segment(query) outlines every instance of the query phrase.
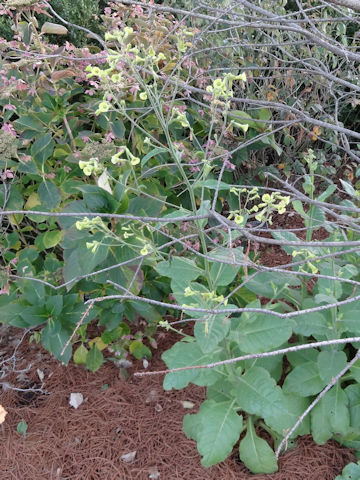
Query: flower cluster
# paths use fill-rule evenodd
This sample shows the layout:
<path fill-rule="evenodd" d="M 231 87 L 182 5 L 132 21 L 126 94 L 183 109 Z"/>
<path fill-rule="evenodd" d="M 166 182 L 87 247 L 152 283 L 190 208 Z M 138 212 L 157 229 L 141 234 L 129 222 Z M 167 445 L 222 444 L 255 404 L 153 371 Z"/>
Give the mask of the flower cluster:
<path fill-rule="evenodd" d="M 102 173 L 104 169 L 103 165 L 98 161 L 98 158 L 94 157 L 92 158 L 91 158 L 87 161 L 81 161 L 79 162 L 79 166 L 83 171 L 86 176 L 89 176 L 93 174 L 97 175 Z"/>

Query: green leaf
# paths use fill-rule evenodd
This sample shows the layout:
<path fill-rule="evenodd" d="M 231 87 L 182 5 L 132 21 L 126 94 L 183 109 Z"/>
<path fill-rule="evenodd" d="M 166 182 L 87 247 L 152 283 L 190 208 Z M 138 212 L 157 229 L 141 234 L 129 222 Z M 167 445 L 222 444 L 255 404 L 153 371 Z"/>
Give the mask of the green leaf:
<path fill-rule="evenodd" d="M 155 269 L 159 274 L 163 276 L 168 277 L 176 281 L 180 281 L 186 285 L 190 282 L 194 280 L 200 275 L 204 274 L 203 270 L 196 266 L 195 261 L 185 258 L 177 257 L 173 257 L 169 263 L 165 261 L 158 263 Z"/>
<path fill-rule="evenodd" d="M 229 456 L 234 445 L 237 441 L 243 428 L 242 416 L 239 416 L 234 409 L 234 402 L 229 401 L 218 403 L 211 400 L 207 400 L 202 405 L 197 415 L 186 415 L 186 417 L 191 417 L 192 421 L 195 416 L 195 424 L 200 428 L 196 434 L 197 446 L 199 452 L 203 457 L 201 462 L 203 466 L 207 467 L 223 461 Z M 195 431 L 191 428 L 185 433 L 189 436 L 193 435 Z M 189 423 L 184 418 L 184 429 Z"/>
<path fill-rule="evenodd" d="M 203 200 L 198 210 L 197 211 L 197 215 L 201 216 L 202 215 L 208 215 L 211 206 L 210 201 L 211 200 Z M 202 230 L 206 225 L 208 222 L 208 218 L 204 218 L 204 219 L 196 221 Z"/>
<path fill-rule="evenodd" d="M 293 328 L 294 333 L 301 335 L 307 336 L 316 335 L 326 335 L 329 329 L 328 322 L 325 316 L 320 312 L 313 312 L 310 314 L 305 314 L 294 317 L 295 326 Z"/>
<path fill-rule="evenodd" d="M 103 262 L 107 256 L 109 247 L 106 245 L 99 245 L 94 252 L 86 247 L 86 242 L 79 242 L 77 248 L 64 250 L 64 278 L 66 282 L 71 280 L 80 275 L 84 275 L 92 272 L 96 266 Z M 100 238 L 95 235 L 91 239 L 101 241 L 102 237 Z"/>
<path fill-rule="evenodd" d="M 320 377 L 318 365 L 316 362 L 310 361 L 295 367 L 286 377 L 283 387 L 284 391 L 295 393 L 302 397 L 305 397 L 317 394 L 324 388 L 327 382 L 324 382 Z"/>
<path fill-rule="evenodd" d="M 222 263 L 218 263 L 213 263 L 210 270 L 210 276 L 213 283 L 213 287 L 215 291 L 219 286 L 227 286 L 231 284 L 235 278 L 241 266 L 235 266 L 227 264 Z"/>
<path fill-rule="evenodd" d="M 84 366 L 87 362 L 88 351 L 86 347 L 82 344 L 75 350 L 75 351 L 73 355 L 73 359 L 76 364 L 84 364 Z"/>
<path fill-rule="evenodd" d="M 121 139 L 124 137 L 125 131 L 125 127 L 122 121 L 120 120 L 116 120 L 112 122 L 110 122 L 110 127 L 112 132 L 117 138 Z"/>
<path fill-rule="evenodd" d="M 57 359 L 66 364 L 69 362 L 72 352 L 71 345 L 68 345 L 63 355 L 61 353 L 72 333 L 72 329 L 64 328 L 60 320 L 58 319 L 50 319 L 46 327 L 42 331 L 41 339 L 43 347 L 53 354 Z"/>
<path fill-rule="evenodd" d="M 332 431 L 329 418 L 328 417 L 328 412 L 326 408 L 325 404 L 321 399 L 319 403 L 313 408 L 310 414 L 311 418 L 311 426 L 312 434 L 313 438 L 316 443 L 321 445 L 326 443 L 332 436 Z"/>
<path fill-rule="evenodd" d="M 234 336 L 238 343 L 241 350 L 246 353 L 261 353 L 275 348 L 286 342 L 292 334 L 292 323 L 285 319 L 283 319 L 266 314 L 259 314 L 255 313 L 256 318 L 250 322 L 242 321 L 242 317 L 240 318 L 238 330 Z"/>
<path fill-rule="evenodd" d="M 337 480 L 356 480 L 360 478 L 360 461 L 356 464 L 352 462 L 347 465 L 344 468 L 341 475 L 339 475 L 334 479 Z"/>
<path fill-rule="evenodd" d="M 358 197 L 356 192 L 355 190 L 351 184 L 341 179 L 340 180 L 340 181 L 343 187 L 347 194 L 351 196 L 356 198 Z"/>
<path fill-rule="evenodd" d="M 46 249 L 52 248 L 59 244 L 62 239 L 62 232 L 59 230 L 53 230 L 51 231 L 46 231 L 44 235 L 42 240 L 43 244 Z"/>
<path fill-rule="evenodd" d="M 344 389 L 347 396 L 349 404 L 350 424 L 352 427 L 359 428 L 360 422 L 360 384 L 359 383 L 350 385 Z"/>
<path fill-rule="evenodd" d="M 325 395 L 321 401 L 325 402 L 324 403 L 324 407 L 327 411 L 327 415 L 330 423 L 331 429 L 334 434 L 340 434 L 345 436 L 350 426 L 350 415 L 348 405 L 348 398 L 346 394 L 342 388 L 341 389 L 340 383 L 336 383 Z"/>
<path fill-rule="evenodd" d="M 203 320 L 196 321 L 194 328 L 194 335 L 196 339 L 198 344 L 204 353 L 210 352 L 214 350 L 220 342 L 220 341 L 224 339 L 228 332 L 231 324 L 231 320 L 223 314 L 217 315 L 205 315 Z"/>
<path fill-rule="evenodd" d="M 320 401 L 314 408 L 311 413 L 311 421 L 313 437 L 316 443 L 323 444 L 334 434 L 340 434 L 345 436 L 350 427 L 350 414 L 348 406 L 348 397 L 338 382 Z"/>
<path fill-rule="evenodd" d="M 339 327 L 341 332 L 348 332 L 357 336 L 360 335 L 360 324 L 359 319 L 360 301 L 356 301 L 340 306 L 339 310 L 337 323 Z"/>
<path fill-rule="evenodd" d="M 240 444 L 239 451 L 240 458 L 242 461 L 252 473 L 266 473 L 264 474 L 272 473 L 278 470 L 277 461 L 274 452 L 265 440 L 257 436 L 254 427 L 251 417 L 249 417 L 247 424 L 247 431 L 246 435 Z"/>
<path fill-rule="evenodd" d="M 61 199 L 61 195 L 58 189 L 53 182 L 44 180 L 40 185 L 38 189 L 38 193 L 41 204 L 49 209 L 56 209 L 60 205 Z"/>
<path fill-rule="evenodd" d="M 151 358 L 152 355 L 150 349 L 146 346 L 140 341 L 136 340 L 133 340 L 129 345 L 129 351 L 134 357 L 138 359 L 147 358 Z"/>
<path fill-rule="evenodd" d="M 235 387 L 234 392 L 239 406 L 248 413 L 264 417 L 268 415 L 271 416 L 278 414 L 279 407 L 282 403 L 282 392 L 280 387 L 276 385 L 275 381 L 265 369 L 256 366 L 247 370 L 238 380 L 238 385 Z"/>
<path fill-rule="evenodd" d="M 88 369 L 92 372 L 94 372 L 98 370 L 102 364 L 104 359 L 102 353 L 98 348 L 95 343 L 94 343 L 91 348 L 87 355 L 86 360 L 86 365 Z"/>
<path fill-rule="evenodd" d="M 178 342 L 170 349 L 163 353 L 162 358 L 169 369 L 181 367 L 200 365 L 205 365 L 221 359 L 220 355 L 221 349 L 209 354 L 204 354 L 199 346 L 195 343 Z M 219 369 L 211 368 L 213 369 L 196 369 L 186 370 L 174 373 L 170 373 L 165 376 L 163 385 L 165 390 L 178 389 L 184 388 L 191 382 L 199 386 L 212 385 L 222 376 Z"/>
<path fill-rule="evenodd" d="M 347 363 L 347 359 L 346 354 L 342 351 L 338 351 L 333 349 L 329 351 L 322 351 L 320 352 L 317 360 L 319 372 L 321 379 L 326 383 L 330 383 L 333 377 L 334 377 L 345 367 Z"/>
<path fill-rule="evenodd" d="M 47 134 L 40 136 L 34 143 L 31 148 L 31 154 L 37 163 L 43 166 L 47 159 L 52 155 L 55 145 L 55 143 L 52 138 L 51 134 L 47 133 Z"/>
<path fill-rule="evenodd" d="M 83 197 L 85 205 L 90 211 L 104 213 L 115 213 L 119 205 L 119 204 L 112 194 L 100 187 L 95 185 L 82 185 L 77 187 L 77 190 L 79 190 L 83 193 Z"/>
<path fill-rule="evenodd" d="M 24 421 L 20 421 L 17 425 L 17 433 L 19 433 L 21 435 L 25 435 L 28 429 L 28 424 Z"/>
<path fill-rule="evenodd" d="M 45 131 L 45 126 L 44 126 L 32 116 L 28 115 L 23 115 L 17 120 L 13 122 L 16 129 L 21 131 L 28 130 L 32 130 L 36 132 L 41 133 Z"/>
<path fill-rule="evenodd" d="M 142 169 L 150 159 L 161 153 L 164 153 L 168 151 L 168 149 L 161 147 L 156 147 L 149 152 L 142 158 L 141 163 Z"/>
<path fill-rule="evenodd" d="M 288 286 L 300 286 L 300 280 L 293 275 L 289 275 L 277 272 L 275 276 L 272 272 L 264 272 L 257 275 L 246 283 L 246 288 L 251 291 L 258 295 L 266 296 L 264 297 L 269 298 L 280 298 L 284 297 L 284 290 L 286 290 Z"/>

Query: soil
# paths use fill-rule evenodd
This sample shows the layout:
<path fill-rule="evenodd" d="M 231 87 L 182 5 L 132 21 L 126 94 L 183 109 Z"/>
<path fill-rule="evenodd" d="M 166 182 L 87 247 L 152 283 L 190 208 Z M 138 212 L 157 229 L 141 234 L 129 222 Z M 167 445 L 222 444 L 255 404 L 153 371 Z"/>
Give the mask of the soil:
<path fill-rule="evenodd" d="M 179 480 L 308 480 L 334 480 L 346 464 L 355 459 L 353 452 L 332 441 L 320 446 L 315 444 L 309 435 L 296 440 L 295 447 L 282 454 L 279 460 L 279 472 L 269 475 L 252 475 L 238 459 L 237 444 L 228 460 L 208 469 L 201 467 L 201 458 L 197 451 L 195 442 L 187 439 L 182 429 L 183 416 L 188 413 L 196 413 L 205 396 L 205 389 L 192 385 L 180 391 L 163 391 L 162 376 L 134 377 L 134 372 L 144 370 L 144 364 L 139 360 L 128 370 L 129 376 L 109 361 L 94 373 L 72 363 L 67 367 L 55 360 L 39 345 L 29 342 L 29 335 L 22 338 L 24 331 L 4 326 L 0 328 L 0 362 L 3 388 L 0 403 L 8 412 L 5 421 L 1 426 L 2 452 L 0 459 L 0 480 Z M 157 335 L 158 348 L 147 366 L 147 370 L 160 370 L 165 368 L 160 355 L 179 339 L 176 333 L 170 333 Z M 286 263 L 292 260 L 278 246 L 263 245 L 258 249 L 262 264 L 272 266 Z M 76 409 L 69 405 L 70 393 L 82 393 L 84 402 Z M 22 420 L 29 425 L 25 435 L 17 434 L 17 425 Z M 302 227 L 297 218 L 286 220 L 286 228 Z M 324 230 L 317 239 L 327 238 Z M 4 382 L 13 387 L 4 389 Z M 16 391 L 14 387 L 25 391 Z"/>

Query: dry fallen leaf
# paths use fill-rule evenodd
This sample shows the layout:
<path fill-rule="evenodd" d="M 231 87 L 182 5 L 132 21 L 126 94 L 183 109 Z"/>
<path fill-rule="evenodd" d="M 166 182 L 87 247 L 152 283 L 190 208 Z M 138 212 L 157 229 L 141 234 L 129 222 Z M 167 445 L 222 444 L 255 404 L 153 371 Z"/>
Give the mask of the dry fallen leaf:
<path fill-rule="evenodd" d="M 8 412 L 4 409 L 4 408 L 0 403 L 0 424 L 2 424 L 5 420 L 5 418 Z"/>
<path fill-rule="evenodd" d="M 82 393 L 71 393 L 69 402 L 70 406 L 71 406 L 76 409 L 82 404 L 84 400 L 83 395 Z"/>
<path fill-rule="evenodd" d="M 122 461 L 126 463 L 132 463 L 134 460 L 136 456 L 137 451 L 134 451 L 130 452 L 121 456 L 121 461 Z"/>
<path fill-rule="evenodd" d="M 195 404 L 193 402 L 187 401 L 181 401 L 182 406 L 186 409 L 190 409 L 194 408 Z"/>

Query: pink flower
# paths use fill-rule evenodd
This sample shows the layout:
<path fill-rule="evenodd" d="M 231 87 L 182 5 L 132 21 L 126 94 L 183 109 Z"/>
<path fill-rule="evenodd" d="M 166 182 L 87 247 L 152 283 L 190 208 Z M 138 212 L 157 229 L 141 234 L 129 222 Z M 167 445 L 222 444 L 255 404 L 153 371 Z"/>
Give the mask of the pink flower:
<path fill-rule="evenodd" d="M 16 107 L 14 105 L 10 104 L 6 104 L 5 106 L 4 104 L 4 109 L 7 110 L 16 110 Z"/>
<path fill-rule="evenodd" d="M 2 127 L 1 126 L 1 130 L 15 137 L 16 137 L 16 132 L 12 124 L 10 124 L 4 123 Z"/>
<path fill-rule="evenodd" d="M 111 15 L 112 11 L 110 7 L 106 7 L 104 10 L 104 13 L 107 15 Z"/>
<path fill-rule="evenodd" d="M 71 167 L 69 166 L 64 166 L 64 170 L 67 174 L 68 173 L 71 171 Z"/>
<path fill-rule="evenodd" d="M 92 96 L 96 93 L 95 92 L 93 89 L 89 89 L 85 91 L 85 95 L 86 94 L 90 96 Z"/>
<path fill-rule="evenodd" d="M 85 135 L 80 138 L 86 143 L 90 141 L 90 138 L 87 136 Z"/>
<path fill-rule="evenodd" d="M 106 142 L 110 143 L 111 141 L 115 139 L 115 137 L 113 133 L 112 132 L 108 132 L 110 133 L 105 134 L 105 138 Z"/>
<path fill-rule="evenodd" d="M 225 164 L 225 169 L 226 167 L 229 171 L 230 170 L 234 171 L 236 167 L 235 166 L 235 165 L 230 162 L 230 161 L 226 159 L 224 162 Z"/>
<path fill-rule="evenodd" d="M 47 176 L 46 177 L 50 179 L 54 179 L 55 177 L 55 173 L 49 173 L 45 175 Z"/>
<path fill-rule="evenodd" d="M 12 171 L 8 169 L 4 171 L 1 175 L 1 178 L 4 182 L 6 179 L 10 179 L 14 178 L 14 175 Z"/>

